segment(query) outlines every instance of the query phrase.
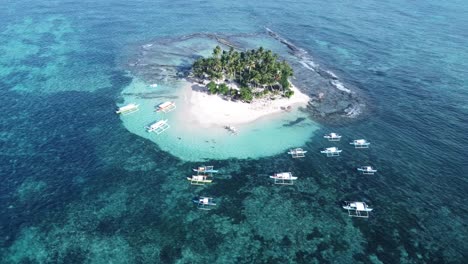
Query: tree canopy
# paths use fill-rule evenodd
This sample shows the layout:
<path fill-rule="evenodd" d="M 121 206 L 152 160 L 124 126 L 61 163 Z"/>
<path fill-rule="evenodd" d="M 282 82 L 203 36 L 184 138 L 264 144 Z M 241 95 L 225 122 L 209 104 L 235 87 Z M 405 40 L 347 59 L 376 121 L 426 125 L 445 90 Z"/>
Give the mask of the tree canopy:
<path fill-rule="evenodd" d="M 220 93 L 227 96 L 238 95 L 245 101 L 251 101 L 254 96 L 259 96 L 267 94 L 269 92 L 278 92 L 285 96 L 289 97 L 294 93 L 290 88 L 289 77 L 293 76 L 293 71 L 289 64 L 284 60 L 280 61 L 278 55 L 274 53 L 270 50 L 266 50 L 261 47 L 256 50 L 252 49 L 244 52 L 239 52 L 230 47 L 229 51 L 223 50 L 218 46 L 213 49 L 212 57 L 206 58 L 200 58 L 195 61 L 192 66 L 192 71 L 194 76 L 201 79 L 207 79 L 211 81 L 207 87 L 211 93 Z M 223 83 L 216 85 L 219 80 L 227 80 L 235 82 L 241 87 L 240 91 L 230 91 L 229 87 Z M 253 89 L 263 91 L 261 92 L 252 92 Z"/>

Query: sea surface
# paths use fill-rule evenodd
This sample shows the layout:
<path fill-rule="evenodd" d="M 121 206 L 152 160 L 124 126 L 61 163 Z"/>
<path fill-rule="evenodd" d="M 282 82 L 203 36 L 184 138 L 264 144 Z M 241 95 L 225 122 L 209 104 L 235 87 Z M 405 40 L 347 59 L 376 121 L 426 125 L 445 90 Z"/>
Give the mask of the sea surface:
<path fill-rule="evenodd" d="M 468 47 L 468 3 L 464 1 L 357 1 L 351 2 L 287 1 L 124 1 L 120 0 L 3 1 L 0 10 L 0 201 L 0 263 L 468 263 L 468 175 Z M 190 186 L 185 179 L 199 163 L 185 161 L 163 150 L 151 141 L 129 132 L 114 111 L 117 104 L 122 102 L 121 92 L 136 80 L 122 64 L 134 46 L 154 40 L 198 33 L 237 34 L 263 34 L 266 27 L 307 52 L 317 64 L 339 76 L 343 83 L 362 92 L 368 107 L 362 117 L 353 122 L 334 123 L 320 122 L 320 128 L 311 135 L 304 147 L 309 151 L 303 160 L 294 160 L 285 154 L 258 158 L 210 160 L 205 163 L 221 170 L 213 185 L 202 187 Z M 369 219 L 352 219 L 340 205 L 345 200 L 365 201 L 374 209 Z M 344 134 L 343 142 L 332 144 L 344 149 L 341 158 L 327 158 L 319 153 L 320 148 L 332 146 L 321 137 L 332 130 Z M 294 186 L 275 186 L 268 178 L 269 174 L 288 170 L 300 178 Z M 190 200 L 198 194 L 217 197 L 218 206 L 212 211 L 197 210 Z M 372 143 L 368 150 L 354 150 L 348 141 L 364 137 Z M 375 166 L 379 172 L 373 176 L 358 175 L 356 167 L 367 164 Z"/>

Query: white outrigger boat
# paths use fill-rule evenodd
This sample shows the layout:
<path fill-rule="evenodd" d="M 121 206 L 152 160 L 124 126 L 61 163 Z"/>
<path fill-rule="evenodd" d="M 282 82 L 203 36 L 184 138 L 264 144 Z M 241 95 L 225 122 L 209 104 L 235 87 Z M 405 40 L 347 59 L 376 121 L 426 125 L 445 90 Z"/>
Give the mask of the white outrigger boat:
<path fill-rule="evenodd" d="M 327 157 L 333 157 L 340 156 L 340 152 L 341 154 L 342 150 L 340 150 L 336 147 L 328 147 L 330 148 L 326 148 L 323 150 L 319 152 L 327 155 Z"/>
<path fill-rule="evenodd" d="M 154 132 L 159 135 L 160 134 L 162 133 L 170 127 L 168 123 L 167 124 L 168 120 L 161 120 L 154 123 L 149 126 L 145 127 L 146 128 L 148 132 Z"/>
<path fill-rule="evenodd" d="M 187 177 L 187 180 L 191 182 L 192 185 L 204 185 L 212 182 L 213 181 L 211 176 L 207 175 L 192 175 L 191 177 Z"/>
<path fill-rule="evenodd" d="M 120 107 L 119 108 L 116 112 L 116 114 L 120 114 L 125 115 L 132 113 L 133 113 L 139 110 L 139 106 L 138 104 L 130 103 L 130 104 Z"/>
<path fill-rule="evenodd" d="M 297 180 L 298 177 L 293 176 L 291 172 L 283 172 L 279 173 L 276 173 L 273 175 L 269 177 L 273 179 L 275 184 L 286 185 L 292 185 L 294 184 L 294 180 Z"/>
<path fill-rule="evenodd" d="M 340 140 L 342 136 L 336 133 L 330 133 L 326 135 L 324 135 L 324 138 L 328 139 L 328 141 L 340 141 Z"/>
<path fill-rule="evenodd" d="M 367 175 L 373 175 L 376 171 L 377 173 L 377 170 L 370 166 L 363 166 L 361 167 L 356 169 L 360 172 L 362 172 L 362 174 Z"/>
<path fill-rule="evenodd" d="M 364 202 L 351 202 L 345 201 L 345 205 L 341 206 L 345 209 L 348 210 L 348 215 L 351 217 L 355 217 L 368 218 L 369 216 L 369 211 L 370 213 L 373 209 L 368 207 L 366 203 Z"/>
<path fill-rule="evenodd" d="M 218 170 L 214 170 L 214 166 L 201 166 L 196 169 L 193 169 L 194 172 L 203 173 L 218 173 Z"/>
<path fill-rule="evenodd" d="M 287 153 L 293 156 L 291 157 L 293 158 L 301 158 L 305 157 L 305 153 L 307 153 L 307 151 L 305 151 L 301 148 L 297 148 L 293 149 L 289 149 L 291 150 Z"/>
<path fill-rule="evenodd" d="M 155 83 L 154 83 L 149 86 L 152 88 L 156 88 L 158 85 Z"/>
<path fill-rule="evenodd" d="M 197 204 L 197 208 L 203 210 L 209 210 L 213 209 L 214 206 L 216 206 L 216 204 L 213 198 L 211 197 L 206 197 L 201 196 L 193 198 L 192 202 L 196 204 Z"/>
<path fill-rule="evenodd" d="M 170 112 L 176 108 L 175 102 L 172 102 L 168 101 L 158 105 L 156 110 L 154 111 L 158 112 L 162 112 L 166 113 Z"/>
<path fill-rule="evenodd" d="M 236 135 L 238 134 L 237 129 L 233 126 L 227 125 L 223 127 L 225 128 L 225 129 L 229 131 L 232 135 Z"/>
<path fill-rule="evenodd" d="M 350 144 L 355 146 L 356 150 L 357 149 L 369 148 L 370 143 L 364 139 L 356 139 L 358 140 L 353 140 L 353 142 L 350 142 Z"/>

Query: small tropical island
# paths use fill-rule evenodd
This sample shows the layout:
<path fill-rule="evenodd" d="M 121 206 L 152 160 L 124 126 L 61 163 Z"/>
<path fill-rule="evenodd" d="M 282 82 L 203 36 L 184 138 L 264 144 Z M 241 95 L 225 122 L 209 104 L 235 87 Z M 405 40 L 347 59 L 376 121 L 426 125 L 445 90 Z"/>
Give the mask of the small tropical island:
<path fill-rule="evenodd" d="M 266 50 L 262 47 L 255 49 L 239 52 L 230 47 L 229 51 L 222 50 L 220 46 L 216 46 L 213 51 L 212 57 L 206 58 L 200 57 L 192 64 L 192 71 L 193 77 L 197 78 L 200 84 L 208 82 L 206 86 L 210 94 L 219 94 L 235 101 L 240 99 L 241 101 L 249 103 L 256 99 L 263 98 L 292 97 L 294 92 L 288 79 L 293 76 L 293 70 L 289 64 L 284 60 L 280 61 L 279 56 L 270 50 Z"/>

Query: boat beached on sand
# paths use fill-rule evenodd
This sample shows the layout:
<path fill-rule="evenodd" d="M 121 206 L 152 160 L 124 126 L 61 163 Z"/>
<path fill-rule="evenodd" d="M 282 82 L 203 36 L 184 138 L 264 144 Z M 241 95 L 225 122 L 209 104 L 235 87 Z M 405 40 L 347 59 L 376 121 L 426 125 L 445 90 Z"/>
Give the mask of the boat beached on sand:
<path fill-rule="evenodd" d="M 232 135 L 236 135 L 238 134 L 237 130 L 234 126 L 228 125 L 224 126 L 225 129 L 229 131 Z"/>
<path fill-rule="evenodd" d="M 345 201 L 345 203 L 342 207 L 347 210 L 348 210 L 348 215 L 351 217 L 355 217 L 368 218 L 369 216 L 369 211 L 370 213 L 373 209 L 368 207 L 366 203 L 364 202 L 351 202 Z"/>
<path fill-rule="evenodd" d="M 279 173 L 276 173 L 273 175 L 269 177 L 273 179 L 275 184 L 286 185 L 292 185 L 294 184 L 294 180 L 297 180 L 298 177 L 293 176 L 291 172 L 283 172 Z"/>
<path fill-rule="evenodd" d="M 139 110 L 139 105 L 134 103 L 130 103 L 130 104 L 120 107 L 119 108 L 116 112 L 116 114 L 120 114 L 125 115 L 132 113 L 133 113 Z"/>

